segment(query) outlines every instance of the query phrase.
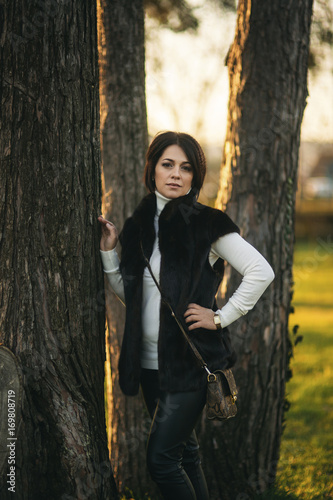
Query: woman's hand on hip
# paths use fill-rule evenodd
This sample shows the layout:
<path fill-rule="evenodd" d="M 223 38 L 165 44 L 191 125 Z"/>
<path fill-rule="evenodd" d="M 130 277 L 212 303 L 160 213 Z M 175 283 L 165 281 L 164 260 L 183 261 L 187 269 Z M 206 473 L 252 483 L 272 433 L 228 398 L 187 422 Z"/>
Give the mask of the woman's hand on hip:
<path fill-rule="evenodd" d="M 214 322 L 214 311 L 210 309 L 201 306 L 197 304 L 192 303 L 188 305 L 188 308 L 184 315 L 186 323 L 193 323 L 187 328 L 190 330 L 197 328 L 203 328 L 211 330 L 216 330 L 216 326 Z"/>
<path fill-rule="evenodd" d="M 98 219 L 99 223 L 100 221 L 102 233 L 100 243 L 100 249 L 103 251 L 107 251 L 112 250 L 116 247 L 118 240 L 118 232 L 116 228 L 113 223 L 107 220 L 100 215 Z"/>

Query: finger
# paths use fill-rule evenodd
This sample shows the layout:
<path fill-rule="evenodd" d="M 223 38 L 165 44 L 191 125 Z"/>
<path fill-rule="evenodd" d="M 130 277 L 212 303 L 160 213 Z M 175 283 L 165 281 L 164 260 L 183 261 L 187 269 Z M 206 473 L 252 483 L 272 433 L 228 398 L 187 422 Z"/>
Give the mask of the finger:
<path fill-rule="evenodd" d="M 192 315 L 190 316 L 188 316 L 185 320 L 186 323 L 190 323 L 191 322 L 196 321 L 197 317 L 196 317 Z"/>
<path fill-rule="evenodd" d="M 105 219 L 102 219 L 98 218 L 99 222 L 104 226 L 107 226 L 108 224 L 112 226 L 114 226 L 111 222 Z"/>
<path fill-rule="evenodd" d="M 112 226 L 108 223 L 106 224 L 102 224 L 101 229 L 103 234 L 111 234 L 112 230 Z"/>
<path fill-rule="evenodd" d="M 215 324 L 208 321 L 202 320 L 200 320 L 188 326 L 188 330 L 192 330 L 198 328 L 204 328 L 208 330 L 212 330 L 215 331 L 216 329 L 216 328 Z"/>
<path fill-rule="evenodd" d="M 110 236 L 114 233 L 115 235 L 119 234 L 117 232 L 117 230 L 114 224 L 108 221 L 105 222 L 107 223 L 102 223 L 101 229 L 104 236 Z"/>
<path fill-rule="evenodd" d="M 187 328 L 190 330 L 194 330 L 192 329 L 201 328 L 199 327 L 203 326 L 201 321 L 197 321 L 199 322 L 196 322 L 192 324 Z"/>
<path fill-rule="evenodd" d="M 113 223 L 110 221 L 106 219 L 102 216 L 100 216 L 99 215 L 98 220 L 101 224 L 107 226 L 105 225 L 109 224 L 114 227 L 115 227 Z"/>
<path fill-rule="evenodd" d="M 191 303 L 188 305 L 188 309 L 192 308 L 193 309 L 200 309 L 201 307 L 201 306 L 195 303 Z"/>
<path fill-rule="evenodd" d="M 199 312 L 192 309 L 188 309 L 184 315 L 184 317 L 191 321 L 189 318 L 194 318 L 194 319 L 198 317 L 200 313 Z M 193 321 L 193 319 L 191 320 Z"/>
<path fill-rule="evenodd" d="M 195 314 L 201 313 L 200 312 L 203 308 L 200 306 L 194 307 L 190 305 L 189 305 L 187 310 L 184 315 Z"/>
<path fill-rule="evenodd" d="M 98 220 L 102 226 L 103 228 L 107 223 L 106 219 L 102 218 L 104 217 L 98 217 Z"/>

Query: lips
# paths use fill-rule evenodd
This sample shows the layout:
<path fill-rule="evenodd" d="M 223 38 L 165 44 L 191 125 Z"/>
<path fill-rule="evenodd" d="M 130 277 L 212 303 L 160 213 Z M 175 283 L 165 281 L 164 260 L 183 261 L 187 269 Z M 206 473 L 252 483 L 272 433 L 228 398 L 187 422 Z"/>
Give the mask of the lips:
<path fill-rule="evenodd" d="M 170 183 L 166 185 L 169 185 L 167 186 L 174 187 L 182 187 L 178 184 L 174 183 Z"/>

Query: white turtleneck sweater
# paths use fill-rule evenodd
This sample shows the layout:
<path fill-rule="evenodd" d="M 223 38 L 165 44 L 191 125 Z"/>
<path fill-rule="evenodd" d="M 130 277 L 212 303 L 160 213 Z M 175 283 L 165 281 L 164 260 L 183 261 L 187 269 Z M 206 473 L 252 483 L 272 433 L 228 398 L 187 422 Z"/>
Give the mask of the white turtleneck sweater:
<path fill-rule="evenodd" d="M 274 273 L 271 267 L 262 255 L 252 246 L 248 243 L 237 233 L 231 233 L 221 237 L 212 244 L 209 256 L 209 261 L 212 266 L 220 258 L 225 260 L 243 276 L 242 282 L 227 303 L 217 312 L 221 319 L 222 328 L 227 326 L 252 309 L 265 290 L 274 278 Z M 143 280 L 142 323 L 143 334 L 141 356 L 141 368 L 158 369 L 158 341 L 160 306 L 160 294 L 146 266 L 144 271 Z M 119 268 L 119 259 L 115 249 L 110 251 L 100 251 L 104 270 L 113 289 L 117 296 L 124 302 L 124 289 L 122 277 Z M 164 207 L 170 200 L 156 191 L 157 207 L 154 222 L 156 236 L 150 262 L 155 277 L 159 280 L 161 257 L 158 245 L 158 225 L 159 217 Z"/>

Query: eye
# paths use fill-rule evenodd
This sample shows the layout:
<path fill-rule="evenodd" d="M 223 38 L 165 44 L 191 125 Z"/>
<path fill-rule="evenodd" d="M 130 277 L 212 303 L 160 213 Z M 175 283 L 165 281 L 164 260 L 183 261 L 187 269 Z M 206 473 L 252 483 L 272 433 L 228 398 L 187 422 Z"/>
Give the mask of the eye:
<path fill-rule="evenodd" d="M 182 165 L 182 170 L 186 171 L 187 172 L 192 172 L 192 166 L 190 165 L 184 165 L 183 167 Z"/>
<path fill-rule="evenodd" d="M 169 162 L 163 162 L 162 165 L 164 167 L 172 167 L 171 163 Z"/>

